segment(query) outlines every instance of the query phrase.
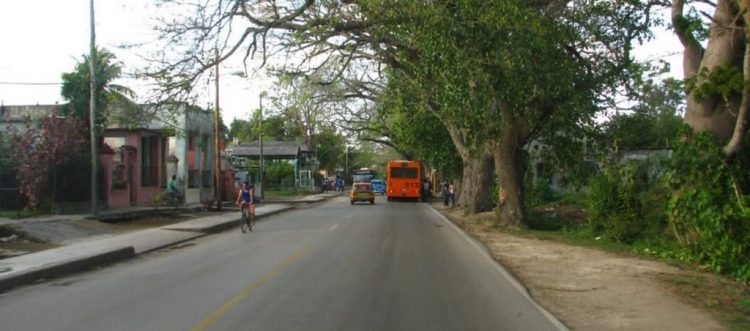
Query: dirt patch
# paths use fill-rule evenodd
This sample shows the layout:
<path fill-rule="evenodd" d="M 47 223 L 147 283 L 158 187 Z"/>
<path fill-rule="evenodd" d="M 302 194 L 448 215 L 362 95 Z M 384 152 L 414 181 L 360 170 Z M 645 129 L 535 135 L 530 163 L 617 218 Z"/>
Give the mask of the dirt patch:
<path fill-rule="evenodd" d="M 57 247 L 57 245 L 40 240 L 13 226 L 9 225 L 0 226 L 0 259 L 16 256 L 52 248 Z"/>
<path fill-rule="evenodd" d="M 724 330 L 723 326 L 708 312 L 701 308 L 699 304 L 686 300 L 676 293 L 666 280 L 681 277 L 693 276 L 698 273 L 683 270 L 665 263 L 612 253 L 591 248 L 572 246 L 552 241 L 508 235 L 491 226 L 492 213 L 487 213 L 466 217 L 463 210 L 446 208 L 440 204 L 431 205 L 441 212 L 471 235 L 485 244 L 497 260 L 519 278 L 538 302 L 573 330 Z"/>

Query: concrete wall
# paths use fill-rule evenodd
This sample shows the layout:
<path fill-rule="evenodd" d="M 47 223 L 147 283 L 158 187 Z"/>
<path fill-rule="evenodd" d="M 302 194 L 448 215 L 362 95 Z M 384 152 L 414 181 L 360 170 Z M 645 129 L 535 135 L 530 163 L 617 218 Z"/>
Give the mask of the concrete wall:
<path fill-rule="evenodd" d="M 59 109 L 61 105 L 18 105 L 12 106 L 0 105 L 0 132 L 8 130 L 10 127 L 14 127 L 18 130 L 23 131 L 25 126 L 24 124 L 24 120 L 27 116 L 33 120 L 52 113 L 55 109 Z"/>

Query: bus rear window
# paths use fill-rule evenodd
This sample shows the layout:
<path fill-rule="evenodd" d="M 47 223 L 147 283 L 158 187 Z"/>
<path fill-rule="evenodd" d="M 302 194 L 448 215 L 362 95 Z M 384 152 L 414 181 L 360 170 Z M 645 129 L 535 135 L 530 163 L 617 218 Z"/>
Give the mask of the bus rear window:
<path fill-rule="evenodd" d="M 392 168 L 391 171 L 391 178 L 417 178 L 418 169 L 416 168 Z"/>

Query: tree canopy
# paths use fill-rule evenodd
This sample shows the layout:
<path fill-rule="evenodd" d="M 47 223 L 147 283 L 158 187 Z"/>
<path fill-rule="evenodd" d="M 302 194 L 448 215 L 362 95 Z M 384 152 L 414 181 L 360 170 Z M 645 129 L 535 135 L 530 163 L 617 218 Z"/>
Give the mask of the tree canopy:
<path fill-rule="evenodd" d="M 190 40 L 179 47 L 186 55 L 153 71 L 153 77 L 161 77 L 166 89 L 184 88 L 218 59 L 207 51 L 210 45 L 221 45 L 219 62 L 244 49 L 246 57 L 257 53 L 264 59 L 282 51 L 301 60 L 285 65 L 283 71 L 315 78 L 321 85 L 338 84 L 341 89 L 358 92 L 364 103 L 380 99 L 389 84 L 400 84 L 401 95 L 422 103 L 416 107 L 403 108 L 412 116 L 430 115 L 446 130 L 464 165 L 462 194 L 472 196 L 469 200 L 486 199 L 493 166 L 497 171 L 498 184 L 505 192 L 497 203 L 500 221 L 515 226 L 524 222 L 521 150 L 532 139 L 547 136 L 550 143 L 574 140 L 619 90 L 629 79 L 634 67 L 631 52 L 634 43 L 648 36 L 650 5 L 639 1 L 533 1 L 511 0 L 487 1 L 411 1 L 373 0 L 331 1 L 268 1 L 253 3 L 242 1 L 208 2 L 199 6 L 191 19 L 162 27 L 166 41 Z M 369 89 L 371 82 L 379 82 L 380 89 Z M 488 207 L 483 203 L 472 211 Z M 183 2 L 165 1 L 174 6 Z M 376 110 L 378 106 L 357 108 Z M 388 76 L 389 69 L 399 75 Z M 392 82 L 394 76 L 404 82 Z M 189 26 L 203 26 L 194 30 Z"/>

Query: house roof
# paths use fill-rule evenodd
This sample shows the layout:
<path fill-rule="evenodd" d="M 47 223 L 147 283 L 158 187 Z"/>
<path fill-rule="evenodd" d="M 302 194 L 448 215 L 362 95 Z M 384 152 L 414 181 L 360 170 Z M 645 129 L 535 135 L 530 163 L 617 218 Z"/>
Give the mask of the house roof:
<path fill-rule="evenodd" d="M 263 153 L 264 157 L 283 157 L 296 156 L 302 152 L 309 152 L 308 147 L 301 141 L 263 141 Z M 253 156 L 251 157 L 260 156 L 260 142 L 254 142 L 254 143 L 231 146 L 226 149 L 230 155 L 244 157 Z"/>

